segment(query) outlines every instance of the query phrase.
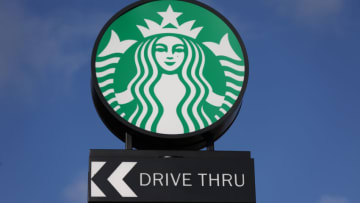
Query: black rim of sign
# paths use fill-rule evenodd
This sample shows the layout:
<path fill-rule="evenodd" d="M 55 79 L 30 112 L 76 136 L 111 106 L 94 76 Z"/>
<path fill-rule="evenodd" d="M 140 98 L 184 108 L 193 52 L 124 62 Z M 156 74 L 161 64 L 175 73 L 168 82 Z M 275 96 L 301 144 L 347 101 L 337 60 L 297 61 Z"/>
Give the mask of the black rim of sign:
<path fill-rule="evenodd" d="M 191 0 L 180 0 L 194 4 L 204 8 L 211 12 L 221 19 L 232 31 L 241 47 L 243 53 L 245 65 L 245 74 L 242 88 L 237 99 L 229 111 L 218 120 L 212 124 L 200 130 L 188 133 L 171 135 L 164 134 L 147 131 L 131 124 L 116 113 L 110 106 L 105 99 L 99 87 L 96 76 L 95 67 L 96 51 L 97 53 L 98 46 L 105 32 L 112 23 L 121 16 L 131 10 L 146 3 L 154 2 L 159 0 L 142 0 L 131 4 L 116 13 L 105 25 L 100 32 L 97 38 L 92 52 L 91 65 L 92 96 L 97 112 L 104 123 L 109 129 L 114 134 L 120 139 L 125 142 L 125 133 L 129 133 L 133 139 L 133 147 L 140 149 L 200 149 L 206 146 L 210 142 L 214 141 L 221 137 L 232 124 L 240 110 L 243 96 L 246 90 L 249 72 L 249 65 L 247 53 L 243 42 L 240 36 L 234 27 L 224 16 L 214 9 L 203 3 Z"/>

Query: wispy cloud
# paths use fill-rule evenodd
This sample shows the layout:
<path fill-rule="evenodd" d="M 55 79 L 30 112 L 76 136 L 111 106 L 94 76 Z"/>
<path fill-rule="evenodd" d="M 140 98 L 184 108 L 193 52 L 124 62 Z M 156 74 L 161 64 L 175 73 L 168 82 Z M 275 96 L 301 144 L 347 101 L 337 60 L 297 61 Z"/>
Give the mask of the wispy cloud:
<path fill-rule="evenodd" d="M 337 18 L 344 8 L 345 0 L 295 0 L 291 1 L 285 0 L 273 0 L 266 3 L 269 4 L 276 5 L 278 11 L 287 15 L 293 16 L 296 19 L 305 23 L 315 24 L 327 22 L 332 21 Z"/>
<path fill-rule="evenodd" d="M 329 18 L 329 17 L 338 15 L 342 10 L 344 6 L 344 0 L 298 0 L 297 3 L 296 9 L 296 13 L 298 17 L 303 18 L 307 20 L 323 20 Z"/>
<path fill-rule="evenodd" d="M 322 196 L 319 202 L 320 203 L 348 203 L 348 202 L 347 198 L 335 196 L 327 195 L 323 195 L 325 196 Z"/>
<path fill-rule="evenodd" d="M 88 174 L 85 172 L 83 172 L 81 176 L 75 178 L 73 182 L 66 187 L 63 192 L 63 195 L 65 199 L 66 203 L 76 203 L 87 202 L 87 177 L 83 174 Z"/>
<path fill-rule="evenodd" d="M 15 1 L 1 2 L 0 3 L 0 26 L 3 28 L 0 34 L 0 90 L 11 89 L 13 92 L 18 90 L 24 93 L 31 91 L 31 87 L 37 85 L 36 81 L 45 78 L 50 73 L 58 75 L 60 77 L 68 77 L 89 63 L 92 46 L 99 31 L 109 17 L 109 14 L 96 14 L 89 12 L 67 9 L 66 15 L 55 7 L 53 12 L 45 18 L 37 15 L 37 13 L 26 8 L 22 3 Z"/>

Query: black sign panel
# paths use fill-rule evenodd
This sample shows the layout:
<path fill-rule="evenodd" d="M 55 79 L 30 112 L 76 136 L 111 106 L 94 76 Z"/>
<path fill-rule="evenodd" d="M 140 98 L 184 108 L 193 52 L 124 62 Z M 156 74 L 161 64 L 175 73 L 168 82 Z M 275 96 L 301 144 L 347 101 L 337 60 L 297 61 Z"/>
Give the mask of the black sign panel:
<path fill-rule="evenodd" d="M 250 157 L 250 152 L 231 152 L 189 151 L 135 151 L 113 150 L 91 150 L 90 157 L 89 188 L 88 202 L 238 202 L 255 203 L 255 192 L 254 161 Z"/>

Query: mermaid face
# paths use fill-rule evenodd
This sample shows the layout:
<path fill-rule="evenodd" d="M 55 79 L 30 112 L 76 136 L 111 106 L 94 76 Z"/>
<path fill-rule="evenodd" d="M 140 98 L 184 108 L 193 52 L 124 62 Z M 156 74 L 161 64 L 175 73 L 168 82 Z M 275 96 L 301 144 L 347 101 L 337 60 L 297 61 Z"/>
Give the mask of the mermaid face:
<path fill-rule="evenodd" d="M 160 66 L 167 71 L 173 71 L 177 69 L 182 63 L 184 59 L 184 44 L 179 38 L 171 36 L 161 37 L 156 43 L 155 46 L 155 57 Z"/>

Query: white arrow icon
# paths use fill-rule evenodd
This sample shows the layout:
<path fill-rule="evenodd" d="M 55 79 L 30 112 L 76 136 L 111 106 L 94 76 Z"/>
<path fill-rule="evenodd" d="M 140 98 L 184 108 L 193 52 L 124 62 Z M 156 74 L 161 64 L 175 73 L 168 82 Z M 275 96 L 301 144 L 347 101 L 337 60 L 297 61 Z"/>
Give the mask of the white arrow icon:
<path fill-rule="evenodd" d="M 108 180 L 114 187 L 119 193 L 122 197 L 137 197 L 137 196 L 129 186 L 124 182 L 124 178 L 132 169 L 137 163 L 138 162 L 122 162 L 110 176 L 108 179 Z"/>
<path fill-rule="evenodd" d="M 91 162 L 91 193 L 90 191 L 91 197 L 106 197 L 105 195 L 97 185 L 96 185 L 92 179 L 97 173 L 105 164 L 107 162 Z"/>

